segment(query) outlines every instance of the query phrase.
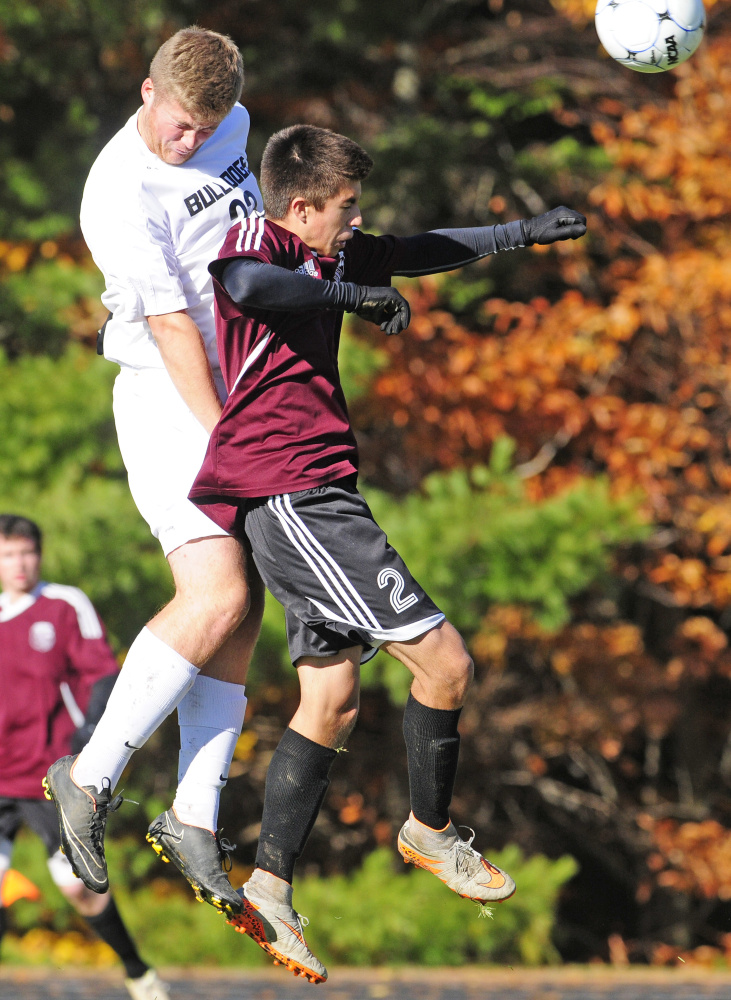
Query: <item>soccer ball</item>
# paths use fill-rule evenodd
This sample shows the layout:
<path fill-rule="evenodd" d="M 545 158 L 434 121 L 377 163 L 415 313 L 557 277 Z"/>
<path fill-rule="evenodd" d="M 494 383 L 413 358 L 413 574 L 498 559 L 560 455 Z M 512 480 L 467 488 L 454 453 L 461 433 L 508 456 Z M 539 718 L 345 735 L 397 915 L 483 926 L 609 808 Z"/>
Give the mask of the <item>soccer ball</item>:
<path fill-rule="evenodd" d="M 703 36 L 706 20 L 702 0 L 598 0 L 595 15 L 595 25 L 601 43 L 611 57 L 631 69 L 645 73 L 663 72 L 685 61 L 695 52 Z"/>

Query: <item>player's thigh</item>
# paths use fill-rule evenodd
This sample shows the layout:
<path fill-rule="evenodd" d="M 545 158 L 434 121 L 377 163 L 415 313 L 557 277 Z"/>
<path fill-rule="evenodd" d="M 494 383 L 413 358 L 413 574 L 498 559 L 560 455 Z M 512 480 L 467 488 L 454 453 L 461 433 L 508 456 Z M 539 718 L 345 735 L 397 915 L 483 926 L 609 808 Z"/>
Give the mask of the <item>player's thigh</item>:
<path fill-rule="evenodd" d="M 292 729 L 316 743 L 334 748 L 341 746 L 352 730 L 357 719 L 359 704 L 359 672 L 362 647 L 356 646 L 341 650 L 333 656 L 316 658 L 302 658 L 296 662 L 301 688 L 301 701 L 290 723 Z"/>
<path fill-rule="evenodd" d="M 468 687 L 473 677 L 473 662 L 462 637 L 450 622 L 445 620 L 421 636 L 405 641 L 395 641 L 382 644 L 383 649 L 406 666 L 416 679 L 412 692 L 418 701 L 436 708 L 455 708 L 461 706 Z"/>
<path fill-rule="evenodd" d="M 55 806 L 50 800 L 42 799 L 24 799 L 18 800 L 18 810 L 24 824 L 36 833 L 43 843 L 49 857 L 55 854 L 60 848 L 60 839 L 58 817 Z"/>
<path fill-rule="evenodd" d="M 47 863 L 49 871 L 54 882 L 63 894 L 73 902 L 79 894 L 77 887 L 84 889 L 83 885 L 74 874 L 69 862 L 60 849 L 60 839 L 57 812 L 53 803 L 45 799 L 18 800 L 18 811 L 23 821 L 42 841 L 48 857 Z"/>
<path fill-rule="evenodd" d="M 164 370 L 135 370 L 123 367 L 114 385 L 113 406 L 119 446 L 128 475 L 129 486 L 136 506 L 161 544 L 165 555 L 186 542 L 209 536 L 225 536 L 226 532 L 207 517 L 205 513 L 188 499 L 188 493 L 205 455 L 208 439 L 206 431 L 185 404 Z"/>

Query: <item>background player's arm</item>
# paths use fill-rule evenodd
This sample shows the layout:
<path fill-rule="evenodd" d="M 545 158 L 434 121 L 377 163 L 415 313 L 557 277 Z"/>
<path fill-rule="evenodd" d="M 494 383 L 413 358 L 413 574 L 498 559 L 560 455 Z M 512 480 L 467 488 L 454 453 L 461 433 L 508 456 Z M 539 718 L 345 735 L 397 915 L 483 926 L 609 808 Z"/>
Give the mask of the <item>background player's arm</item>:
<path fill-rule="evenodd" d="M 178 392 L 191 411 L 205 429 L 210 434 L 218 421 L 222 408 L 215 386 L 203 339 L 197 326 L 184 310 L 156 316 L 148 316 L 147 320 L 158 347 L 167 371 Z"/>
<path fill-rule="evenodd" d="M 71 737 L 71 753 L 79 753 L 89 740 L 103 714 L 117 678 L 117 672 L 101 678 L 94 683 L 91 689 L 89 700 L 84 716 L 84 722 L 76 728 Z"/>
<path fill-rule="evenodd" d="M 78 752 L 87 740 L 102 713 L 119 671 L 116 659 L 107 639 L 103 625 L 88 597 L 76 588 L 62 588 L 67 604 L 66 612 L 65 649 L 67 668 L 67 693 L 62 693 L 63 700 L 77 728 L 72 737 L 74 745 L 73 752 Z M 85 717 L 80 729 L 76 714 L 80 712 Z M 71 706 L 66 696 L 71 698 Z"/>

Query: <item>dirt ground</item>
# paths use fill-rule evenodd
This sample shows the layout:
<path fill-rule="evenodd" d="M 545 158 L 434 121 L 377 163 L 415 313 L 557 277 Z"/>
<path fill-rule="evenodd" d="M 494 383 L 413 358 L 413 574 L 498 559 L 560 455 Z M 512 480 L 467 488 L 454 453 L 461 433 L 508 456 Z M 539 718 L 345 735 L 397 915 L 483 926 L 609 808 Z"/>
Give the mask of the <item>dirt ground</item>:
<path fill-rule="evenodd" d="M 554 970 L 535 970 L 478 968 L 460 969 L 332 969 L 328 983 L 315 987 L 279 969 L 226 971 L 199 969 L 173 969 L 160 971 L 170 986 L 171 1000 L 298 1000 L 305 997 L 320 997 L 324 1000 L 731 1000 L 731 973 L 706 972 L 695 969 L 625 969 L 568 967 Z M 0 1000 L 129 1000 L 120 972 L 64 969 L 28 969 L 0 967 Z"/>

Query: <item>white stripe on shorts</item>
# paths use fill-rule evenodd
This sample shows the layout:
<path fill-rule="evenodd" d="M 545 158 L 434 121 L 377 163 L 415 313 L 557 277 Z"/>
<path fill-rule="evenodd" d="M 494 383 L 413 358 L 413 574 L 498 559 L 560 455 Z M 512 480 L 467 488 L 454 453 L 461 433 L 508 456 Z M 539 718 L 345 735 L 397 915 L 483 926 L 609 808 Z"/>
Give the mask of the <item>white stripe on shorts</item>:
<path fill-rule="evenodd" d="M 269 498 L 268 505 L 277 516 L 283 528 L 297 550 L 312 570 L 345 617 L 336 619 L 343 622 L 368 631 L 380 630 L 380 623 L 340 567 L 310 531 L 293 508 L 288 494 Z"/>
<path fill-rule="evenodd" d="M 363 628 L 369 637 L 369 645 L 378 646 L 387 641 L 395 641 L 404 642 L 422 635 L 434 628 L 446 619 L 444 613 L 440 612 L 410 624 L 390 629 L 375 628 Z M 307 598 L 330 620 L 353 626 L 353 622 L 349 619 L 342 618 L 315 598 Z"/>

